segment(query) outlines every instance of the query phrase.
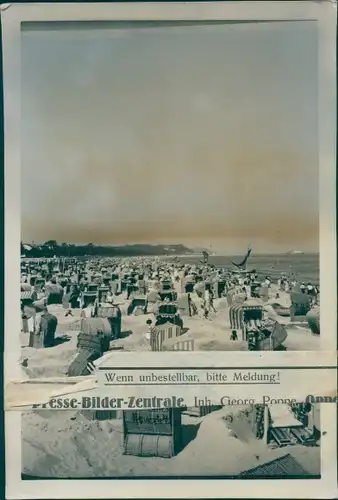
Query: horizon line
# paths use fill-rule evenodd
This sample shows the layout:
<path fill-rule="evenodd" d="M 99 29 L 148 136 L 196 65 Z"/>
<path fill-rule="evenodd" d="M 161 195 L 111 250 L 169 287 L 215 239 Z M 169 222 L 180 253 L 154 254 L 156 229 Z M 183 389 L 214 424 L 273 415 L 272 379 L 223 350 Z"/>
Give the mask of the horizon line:
<path fill-rule="evenodd" d="M 210 256 L 234 256 L 238 254 L 236 252 L 224 253 L 228 251 L 216 251 L 209 247 L 204 246 L 189 247 L 182 243 L 166 243 L 168 244 L 160 243 L 131 243 L 109 244 L 91 243 L 93 242 L 85 243 L 72 243 L 62 241 L 64 242 L 57 242 L 58 247 L 63 244 L 84 247 L 92 245 L 93 247 L 114 248 L 142 246 L 155 247 L 174 247 L 181 246 L 188 250 L 190 250 L 194 253 L 199 253 L 203 250 L 208 251 Z M 253 255 L 293 255 L 320 255 L 320 250 L 298 250 L 276 251 L 270 251 L 265 252 L 261 251 L 253 252 Z M 21 245 L 36 246 L 41 246 L 45 244 L 45 242 L 41 243 L 35 242 L 26 243 L 28 242 L 21 241 Z M 239 251 L 238 256 L 246 252 L 246 250 Z M 53 240 L 47 240 L 48 242 Z"/>

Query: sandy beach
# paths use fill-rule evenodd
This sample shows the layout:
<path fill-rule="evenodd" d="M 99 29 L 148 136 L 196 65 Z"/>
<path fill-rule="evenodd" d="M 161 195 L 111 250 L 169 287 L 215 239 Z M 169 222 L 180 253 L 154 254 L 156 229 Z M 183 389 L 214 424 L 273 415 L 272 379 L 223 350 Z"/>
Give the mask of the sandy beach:
<path fill-rule="evenodd" d="M 27 375 L 32 378 L 65 375 L 69 365 L 76 354 L 76 348 L 77 336 L 80 330 L 80 309 L 73 309 L 73 316 L 65 316 L 65 309 L 60 305 L 49 305 L 48 310 L 57 317 L 58 321 L 54 347 L 38 349 L 28 347 L 29 334 L 21 332 L 20 339 L 22 350 L 22 358 L 28 360 Z M 230 340 L 231 330 L 229 321 L 228 308 L 226 298 L 215 299 L 216 313 L 210 312 L 210 319 L 205 319 L 201 315 L 183 318 L 185 332 L 180 338 L 193 338 L 195 342 L 195 350 L 206 351 L 248 351 L 247 342 L 239 340 Z M 122 333 L 120 338 L 110 343 L 110 349 L 122 349 L 126 351 L 150 351 L 150 345 L 145 335 L 147 331 L 146 319 L 155 319 L 154 314 L 140 315 L 127 315 L 127 309 L 130 302 L 120 296 L 119 301 L 122 314 Z M 291 323 L 290 318 L 278 316 L 273 308 L 274 299 L 270 299 L 265 306 L 266 314 L 270 317 L 276 319 L 286 327 L 288 335 L 283 347 L 288 350 L 318 350 L 320 346 L 320 337 L 312 334 L 306 323 Z M 278 301 L 284 305 L 288 306 L 288 295 L 284 294 Z M 194 300 L 199 306 L 199 299 L 194 296 Z"/>
<path fill-rule="evenodd" d="M 225 407 L 202 418 L 182 416 L 182 432 L 183 450 L 176 456 L 170 459 L 136 457 L 123 455 L 123 437 L 122 420 L 98 421 L 88 421 L 79 412 L 61 411 L 45 411 L 24 413 L 22 417 L 22 472 L 27 475 L 45 477 L 105 477 L 206 475 L 207 476 L 237 475 L 242 472 L 290 453 L 311 474 L 318 474 L 320 470 L 320 448 L 296 445 L 273 450 L 255 439 L 248 425 L 239 421 L 236 430 L 237 438 L 227 427 L 224 417 L 229 413 L 229 409 Z"/>
<path fill-rule="evenodd" d="M 289 454 L 297 460 L 308 474 L 319 474 L 320 466 L 319 447 L 312 447 L 295 444 L 278 448 L 256 437 L 251 424 L 237 416 L 238 407 L 231 407 L 231 413 L 235 416 L 230 428 L 225 418 L 230 411 L 229 406 L 200 417 L 195 417 L 186 413 L 182 414 L 180 449 L 173 458 L 145 457 L 124 455 L 123 440 L 123 420 L 119 411 L 108 420 L 88 420 L 82 411 L 27 411 L 22 414 L 22 473 L 28 476 L 51 477 L 107 477 L 214 476 L 236 476 L 248 470 Z M 84 309 L 72 308 L 71 313 L 61 304 L 50 304 L 47 311 L 58 320 L 53 347 L 29 348 L 29 333 L 20 332 L 22 368 L 25 379 L 46 379 L 50 377 L 67 377 L 69 367 L 78 354 L 77 342 L 81 327 L 81 314 Z M 194 288 L 189 294 L 196 307 L 195 315 L 182 314 L 183 326 L 179 340 L 194 339 L 194 351 L 248 351 L 248 341 L 232 338 L 233 327 L 230 323 L 229 296 L 222 296 L 213 300 L 214 310 L 210 307 L 209 316 L 204 316 L 203 299 Z M 313 334 L 305 321 L 291 321 L 290 312 L 283 316 L 283 311 L 290 310 L 291 302 L 290 293 L 284 291 L 275 283 L 270 284 L 268 298 L 258 300 L 263 308 L 264 318 L 276 321 L 286 329 L 287 337 L 278 350 L 319 350 L 321 337 Z M 121 312 L 121 333 L 115 338 L 111 336 L 108 352 L 119 351 L 140 353 L 151 351 L 148 319 L 155 325 L 158 316 L 135 309 L 132 313 L 129 307 L 133 299 L 133 293 L 128 300 L 126 290 L 116 295 L 114 300 Z M 183 284 L 171 274 L 172 290 L 180 299 Z M 250 297 L 246 303 L 250 305 Z"/>
<path fill-rule="evenodd" d="M 271 449 L 254 438 L 250 429 L 241 423 L 236 429 L 240 439 L 233 436 L 225 424 L 224 418 L 229 410 L 225 407 L 201 418 L 182 415 L 182 436 L 183 450 L 172 459 L 123 456 L 123 424 L 121 419 L 106 421 L 88 421 L 80 412 L 62 411 L 31 411 L 22 413 L 22 473 L 31 476 L 54 477 L 107 477 L 204 475 L 208 476 L 237 475 L 244 471 L 289 453 L 296 457 L 310 473 L 316 474 L 319 470 L 319 448 L 310 448 L 297 445 L 280 449 Z M 65 316 L 65 311 L 61 305 L 53 305 L 48 308 L 58 319 L 56 345 L 50 348 L 36 349 L 28 347 L 28 334 L 21 332 L 22 355 L 28 366 L 22 369 L 28 378 L 63 377 L 77 352 L 76 345 L 80 322 L 80 309 L 73 309 L 73 316 Z M 218 350 L 247 351 L 247 342 L 229 340 L 231 332 L 228 316 L 228 307 L 225 299 L 216 299 L 215 304 L 217 313 L 212 313 L 211 320 L 196 316 L 184 318 L 184 328 L 188 330 L 182 336 L 194 337 L 196 350 Z M 147 318 L 153 319 L 153 315 L 126 315 L 129 301 L 123 300 L 120 306 L 123 314 L 121 338 L 110 343 L 110 350 L 118 349 L 141 352 L 150 350 L 149 342 L 145 336 Z M 280 318 L 285 322 L 288 333 L 284 348 L 296 350 L 316 350 L 319 345 L 319 338 L 313 335 L 305 325 L 290 325 L 290 318 Z M 271 304 L 266 306 L 269 315 L 273 317 L 274 310 Z"/>

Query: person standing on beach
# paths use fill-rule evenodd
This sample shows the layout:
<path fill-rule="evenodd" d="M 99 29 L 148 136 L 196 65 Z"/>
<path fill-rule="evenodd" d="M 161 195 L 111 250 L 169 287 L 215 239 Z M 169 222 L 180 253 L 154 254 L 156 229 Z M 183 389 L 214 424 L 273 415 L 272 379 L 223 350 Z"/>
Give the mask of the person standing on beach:
<path fill-rule="evenodd" d="M 133 281 L 135 281 L 131 278 L 133 277 L 128 277 L 127 284 L 127 299 L 128 301 L 132 293 L 134 288 L 133 285 Z"/>
<path fill-rule="evenodd" d="M 205 319 L 209 319 L 209 311 L 207 303 L 205 299 L 204 299 L 201 307 L 202 307 L 203 312 L 203 316 Z"/>
<path fill-rule="evenodd" d="M 138 278 L 138 288 L 141 295 L 145 295 L 146 293 L 146 285 L 145 280 L 143 275 L 139 275 Z"/>
<path fill-rule="evenodd" d="M 269 277 L 267 276 L 266 276 L 264 284 L 269 287 L 270 287 L 271 283 L 271 281 Z"/>
<path fill-rule="evenodd" d="M 214 296 L 212 290 L 209 290 L 209 298 L 208 305 L 211 310 L 216 313 L 217 311 L 214 306 Z"/>

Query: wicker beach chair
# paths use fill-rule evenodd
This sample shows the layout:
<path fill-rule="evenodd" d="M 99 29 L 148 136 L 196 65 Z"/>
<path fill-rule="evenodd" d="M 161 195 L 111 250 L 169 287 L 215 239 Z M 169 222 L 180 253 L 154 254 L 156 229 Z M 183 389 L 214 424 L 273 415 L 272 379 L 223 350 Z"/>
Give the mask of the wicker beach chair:
<path fill-rule="evenodd" d="M 150 337 L 150 345 L 152 351 L 161 351 L 163 342 L 167 340 L 181 335 L 181 327 L 168 322 L 164 324 L 154 327 L 151 332 Z"/>
<path fill-rule="evenodd" d="M 242 340 L 247 340 L 247 326 L 249 322 L 254 322 L 258 329 L 263 318 L 263 306 L 257 303 L 257 304 L 252 301 L 248 302 L 239 304 L 233 304 L 229 309 L 229 318 L 231 329 L 236 331 L 241 330 L 242 334 Z"/>

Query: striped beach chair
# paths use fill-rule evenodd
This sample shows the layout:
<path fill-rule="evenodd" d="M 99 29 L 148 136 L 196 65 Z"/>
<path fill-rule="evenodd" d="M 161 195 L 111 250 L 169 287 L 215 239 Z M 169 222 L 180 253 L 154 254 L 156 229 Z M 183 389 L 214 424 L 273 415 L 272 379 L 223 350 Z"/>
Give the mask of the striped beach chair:
<path fill-rule="evenodd" d="M 194 339 L 185 339 L 187 340 L 177 341 L 177 342 L 173 344 L 172 349 L 174 351 L 194 351 Z"/>
<path fill-rule="evenodd" d="M 243 316 L 243 309 L 242 304 L 234 304 L 229 307 L 229 317 L 230 325 L 232 330 L 241 330 L 242 328 Z"/>
<path fill-rule="evenodd" d="M 237 332 L 237 331 L 241 330 L 242 334 L 242 340 L 247 340 L 247 334 L 246 334 L 248 326 L 251 328 L 256 327 L 254 328 L 260 329 L 263 316 L 263 305 L 248 302 L 247 303 L 237 304 L 233 304 L 229 309 L 229 318 L 231 329 Z"/>
<path fill-rule="evenodd" d="M 189 338 L 183 339 L 175 338 L 174 336 L 174 338 L 167 340 L 162 343 L 162 349 L 160 350 L 167 351 L 194 351 L 194 339 Z"/>
<path fill-rule="evenodd" d="M 35 290 L 31 290 L 29 291 L 21 291 L 20 294 L 20 299 L 22 304 L 25 305 L 29 303 L 33 302 L 37 300 L 37 293 Z"/>
<path fill-rule="evenodd" d="M 162 345 L 166 340 L 171 339 L 177 337 L 181 335 L 181 327 L 168 322 L 162 325 L 159 325 L 153 328 L 150 335 L 150 345 L 152 351 L 162 351 Z"/>

